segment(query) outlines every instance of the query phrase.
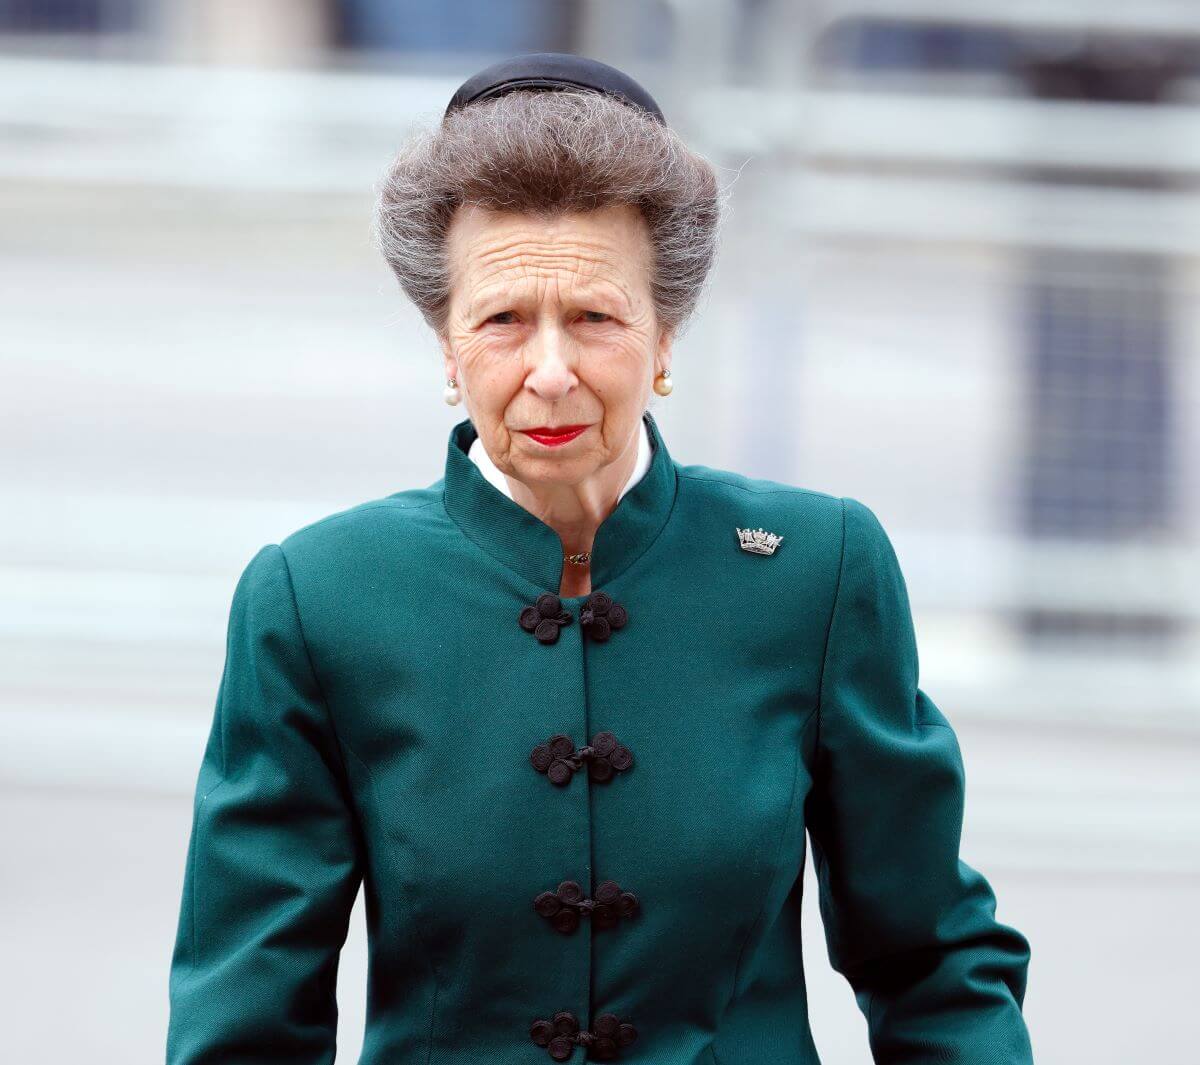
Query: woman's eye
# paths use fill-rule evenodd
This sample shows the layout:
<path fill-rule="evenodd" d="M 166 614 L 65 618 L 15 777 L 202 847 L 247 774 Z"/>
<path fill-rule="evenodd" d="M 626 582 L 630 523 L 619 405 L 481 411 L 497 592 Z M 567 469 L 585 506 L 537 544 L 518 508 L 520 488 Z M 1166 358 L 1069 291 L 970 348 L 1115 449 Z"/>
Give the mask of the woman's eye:
<path fill-rule="evenodd" d="M 513 324 L 515 317 L 515 311 L 501 311 L 490 316 L 486 319 L 487 323 L 500 325 Z M 591 324 L 601 324 L 611 320 L 611 316 L 604 312 L 590 311 L 583 312 L 585 321 Z"/>

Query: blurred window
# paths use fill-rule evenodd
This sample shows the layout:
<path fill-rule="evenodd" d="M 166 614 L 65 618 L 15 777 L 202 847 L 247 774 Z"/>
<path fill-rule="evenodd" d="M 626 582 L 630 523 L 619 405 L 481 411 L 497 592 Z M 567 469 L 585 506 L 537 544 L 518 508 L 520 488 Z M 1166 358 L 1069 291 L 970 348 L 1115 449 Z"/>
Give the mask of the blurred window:
<path fill-rule="evenodd" d="M 0 31 L 12 33 L 76 33 L 129 31 L 142 23 L 141 0 L 0 0 Z"/>
<path fill-rule="evenodd" d="M 1168 296 L 1170 263 L 1161 257 L 1131 253 L 1098 255 L 1084 251 L 1048 250 L 1031 254 L 1027 292 L 1028 363 L 1026 408 L 1028 415 L 1023 481 L 1025 526 L 1029 537 L 1096 542 L 1152 543 L 1171 530 L 1174 516 L 1172 486 L 1178 483 L 1172 468 Z M 1159 612 L 1077 607 L 1065 602 L 1061 606 L 1039 605 L 1021 611 L 1018 621 L 1032 648 L 1056 652 L 1066 645 L 1128 647 L 1165 652 L 1183 631 L 1182 618 Z"/>
<path fill-rule="evenodd" d="M 425 52 L 508 54 L 529 51 L 572 51 L 581 4 L 576 0 L 426 0 L 338 0 L 338 44 L 352 48 Z"/>
<path fill-rule="evenodd" d="M 850 19 L 836 22 L 821 39 L 819 55 L 822 64 L 835 68 L 856 68 L 861 70 L 966 71 L 1004 72 L 1014 64 L 1016 49 L 1011 32 L 1001 27 L 985 27 L 914 21 L 874 19 Z"/>
<path fill-rule="evenodd" d="M 852 71 L 860 75 L 898 73 L 1015 76 L 1034 94 L 1043 98 L 1139 101 L 1152 100 L 1179 75 L 1200 75 L 1200 37 L 1165 36 L 1153 33 L 1117 34 L 1067 28 L 1031 30 L 1027 27 L 877 18 L 854 18 L 835 21 L 819 39 L 816 56 L 818 68 L 831 72 Z"/>
<path fill-rule="evenodd" d="M 1027 525 L 1031 534 L 1101 539 L 1140 537 L 1166 529 L 1170 522 L 1168 314 L 1166 304 L 1168 264 L 1157 256 L 1055 250 L 1037 253 L 1031 258 L 1028 309 L 1030 412 L 1026 503 Z"/>

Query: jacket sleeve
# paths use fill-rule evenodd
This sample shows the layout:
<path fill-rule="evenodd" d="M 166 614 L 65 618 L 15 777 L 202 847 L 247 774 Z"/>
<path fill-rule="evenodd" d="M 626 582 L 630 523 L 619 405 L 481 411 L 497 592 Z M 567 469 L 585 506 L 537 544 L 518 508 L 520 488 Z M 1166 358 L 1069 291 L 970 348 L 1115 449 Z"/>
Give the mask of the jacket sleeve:
<path fill-rule="evenodd" d="M 166 1065 L 252 1065 L 269 1062 L 309 1065 L 334 1061 L 337 1023 L 336 973 L 361 875 L 361 842 L 349 801 L 338 742 L 309 660 L 283 548 L 268 544 L 249 562 L 236 587 L 229 618 L 226 657 L 211 727 L 196 785 L 178 929 L 170 967 Z"/>
<path fill-rule="evenodd" d="M 843 550 L 821 681 L 816 762 L 808 823 L 830 964 L 848 980 L 867 1022 L 872 1058 L 881 1065 L 927 1065 L 934 1062 L 968 1065 L 1026 1065 L 1033 1060 L 1022 1009 L 1031 948 L 1021 932 L 994 920 L 996 897 L 985 878 L 959 858 L 966 778 L 957 739 L 948 721 L 918 685 L 918 656 L 906 587 L 892 544 L 874 513 L 861 502 L 845 496 Z"/>

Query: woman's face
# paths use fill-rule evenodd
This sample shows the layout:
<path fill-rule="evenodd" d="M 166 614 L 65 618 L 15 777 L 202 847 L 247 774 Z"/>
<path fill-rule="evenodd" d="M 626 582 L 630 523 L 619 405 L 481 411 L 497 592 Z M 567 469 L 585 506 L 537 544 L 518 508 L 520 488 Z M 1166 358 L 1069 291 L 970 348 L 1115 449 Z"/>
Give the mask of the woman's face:
<path fill-rule="evenodd" d="M 446 334 L 441 339 L 447 378 L 456 377 L 467 412 L 497 468 L 526 484 L 578 484 L 633 448 L 655 375 L 670 366 L 670 336 L 658 327 L 650 290 L 652 248 L 645 223 L 636 208 L 620 205 L 548 219 L 465 206 L 453 218 L 448 239 L 452 286 Z M 568 443 L 552 446 L 536 441 L 521 430 L 577 425 L 588 427 Z"/>

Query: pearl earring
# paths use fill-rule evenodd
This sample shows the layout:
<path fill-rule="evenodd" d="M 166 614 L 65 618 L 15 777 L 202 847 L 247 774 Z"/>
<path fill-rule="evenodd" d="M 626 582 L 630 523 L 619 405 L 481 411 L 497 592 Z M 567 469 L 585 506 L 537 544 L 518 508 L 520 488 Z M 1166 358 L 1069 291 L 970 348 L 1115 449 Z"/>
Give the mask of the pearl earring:
<path fill-rule="evenodd" d="M 445 402 L 449 405 L 457 405 L 461 399 L 461 394 L 455 377 L 450 377 L 444 390 L 443 397 Z"/>
<path fill-rule="evenodd" d="M 670 369 L 665 369 L 654 379 L 654 391 L 661 396 L 667 396 L 671 394 L 674 385 L 670 379 L 671 373 Z"/>

